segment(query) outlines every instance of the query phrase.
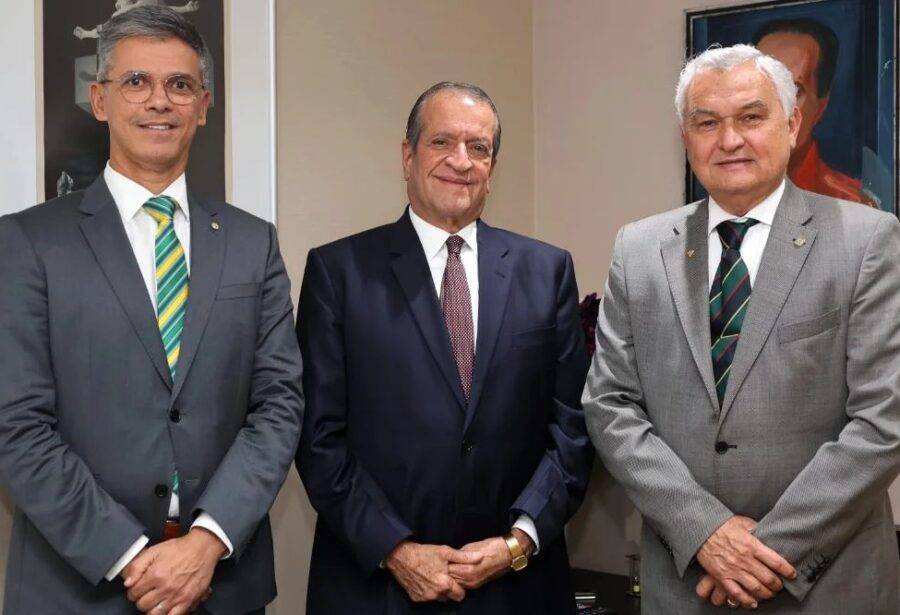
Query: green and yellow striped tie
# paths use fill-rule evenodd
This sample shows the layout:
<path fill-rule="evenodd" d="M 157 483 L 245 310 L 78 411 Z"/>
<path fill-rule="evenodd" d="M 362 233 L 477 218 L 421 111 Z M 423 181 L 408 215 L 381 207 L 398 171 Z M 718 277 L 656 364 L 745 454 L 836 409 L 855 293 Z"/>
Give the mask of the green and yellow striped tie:
<path fill-rule="evenodd" d="M 178 203 L 172 198 L 165 196 L 156 196 L 148 200 L 143 206 L 144 210 L 157 221 L 155 244 L 155 269 L 157 308 L 157 321 L 171 374 L 174 381 L 179 356 L 189 284 L 187 265 L 184 250 L 174 231 L 173 216 Z"/>
<path fill-rule="evenodd" d="M 155 271 L 158 325 L 171 375 L 174 382 L 178 362 L 189 286 L 187 264 L 183 247 L 175 234 L 173 221 L 174 213 L 179 204 L 173 199 L 166 196 L 151 197 L 142 207 L 157 223 L 155 242 Z M 172 476 L 172 492 L 177 495 L 179 491 L 179 475 L 177 469 Z"/>

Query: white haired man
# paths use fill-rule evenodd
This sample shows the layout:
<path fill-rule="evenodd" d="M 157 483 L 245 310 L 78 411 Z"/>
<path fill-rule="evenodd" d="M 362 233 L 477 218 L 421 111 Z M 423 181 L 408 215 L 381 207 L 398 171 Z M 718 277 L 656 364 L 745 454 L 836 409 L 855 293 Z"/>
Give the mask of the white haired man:
<path fill-rule="evenodd" d="M 642 542 L 644 613 L 712 614 L 724 605 L 781 614 L 897 613 L 900 575 L 888 489 L 900 466 L 900 326 L 895 316 L 900 295 L 900 222 L 893 216 L 800 190 L 784 177 L 801 121 L 792 75 L 785 66 L 748 45 L 711 49 L 686 64 L 676 91 L 676 108 L 691 168 L 710 195 L 708 199 L 627 225 L 619 233 L 597 329 L 597 349 L 582 398 L 590 435 L 604 462 L 644 515 Z"/>

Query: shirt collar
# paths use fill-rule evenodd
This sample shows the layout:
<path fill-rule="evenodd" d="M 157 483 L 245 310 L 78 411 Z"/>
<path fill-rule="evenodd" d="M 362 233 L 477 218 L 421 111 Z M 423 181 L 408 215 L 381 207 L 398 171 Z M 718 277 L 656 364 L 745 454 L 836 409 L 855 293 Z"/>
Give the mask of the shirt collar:
<path fill-rule="evenodd" d="M 185 216 L 189 221 L 189 208 L 187 194 L 185 173 L 183 173 L 158 195 L 154 194 L 141 185 L 117 171 L 107 162 L 104 172 L 104 179 L 122 218 L 124 222 L 131 221 L 148 199 L 154 196 L 164 195 L 174 199 Z"/>
<path fill-rule="evenodd" d="M 708 235 L 712 234 L 720 223 L 727 220 L 743 220 L 747 218 L 752 218 L 763 224 L 771 226 L 777 209 L 786 187 L 786 183 L 783 179 L 778 188 L 743 216 L 739 217 L 727 212 L 710 196 L 708 200 Z"/>
<path fill-rule="evenodd" d="M 410 205 L 408 209 L 413 227 L 422 245 L 427 260 L 430 261 L 440 253 L 451 233 L 429 223 L 416 214 Z M 467 246 L 477 254 L 477 221 L 473 221 L 454 234 L 464 239 L 464 247 Z"/>

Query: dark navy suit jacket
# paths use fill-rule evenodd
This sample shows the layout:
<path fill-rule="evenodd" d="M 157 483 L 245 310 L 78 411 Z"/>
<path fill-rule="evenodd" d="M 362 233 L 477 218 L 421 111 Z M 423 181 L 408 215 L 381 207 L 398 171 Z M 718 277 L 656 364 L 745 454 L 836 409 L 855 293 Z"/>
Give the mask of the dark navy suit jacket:
<path fill-rule="evenodd" d="M 319 514 L 312 556 L 308 597 L 308 613 L 543 613 L 556 615 L 574 611 L 563 528 L 583 499 L 593 455 L 579 401 L 587 368 L 572 261 L 566 251 L 478 222 L 479 318 L 471 399 L 466 403 L 431 274 L 408 213 L 398 221 L 310 251 L 299 306 L 298 334 L 305 363 L 304 385 L 308 401 L 296 463 L 312 503 Z M 414 605 L 380 563 L 402 539 L 460 547 L 467 543 L 506 533 L 522 512 L 535 521 L 541 549 L 525 571 L 509 574 L 468 594 L 464 602 Z"/>

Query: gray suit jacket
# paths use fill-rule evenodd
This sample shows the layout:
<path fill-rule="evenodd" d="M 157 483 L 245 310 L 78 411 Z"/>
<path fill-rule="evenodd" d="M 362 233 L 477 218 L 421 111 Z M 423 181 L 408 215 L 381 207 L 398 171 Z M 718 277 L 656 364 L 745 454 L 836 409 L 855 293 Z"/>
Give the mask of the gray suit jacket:
<path fill-rule="evenodd" d="M 234 556 L 218 564 L 207 610 L 213 613 L 241 613 L 264 606 L 275 596 L 271 534 L 267 514 L 294 456 L 302 410 L 300 357 L 293 329 L 289 284 L 272 226 L 226 204 L 191 197 L 191 277 L 179 365 L 174 383 L 170 377 L 152 305 L 112 197 L 102 177 L 87 189 L 0 219 L 0 477 L 16 504 L 7 570 L 4 612 L 8 614 L 133 613 L 120 581 L 107 582 L 103 575 L 141 534 L 160 540 L 169 504 L 168 484 L 176 466 L 181 474 L 180 503 L 182 529 L 187 530 L 200 511 L 206 511 L 218 522 L 234 545 Z"/>
<path fill-rule="evenodd" d="M 800 576 L 758 611 L 764 613 L 893 614 L 898 612 L 898 553 L 887 489 L 900 468 L 900 225 L 895 216 L 798 190 L 789 181 L 765 247 L 721 410 L 714 390 L 708 312 L 707 207 L 704 201 L 627 225 L 619 233 L 597 328 L 597 348 L 583 397 L 589 432 L 608 470 L 623 484 L 645 519 L 642 541 L 643 605 L 644 613 L 721 613 L 716 607 L 701 604 L 693 592 L 702 570 L 693 558 L 707 537 L 733 513 L 759 520 L 755 535 L 797 567 Z"/>

